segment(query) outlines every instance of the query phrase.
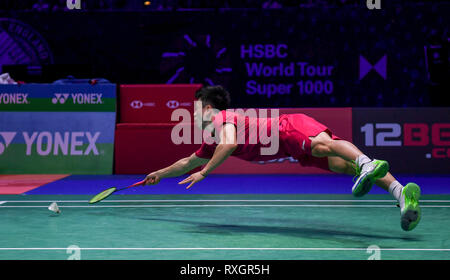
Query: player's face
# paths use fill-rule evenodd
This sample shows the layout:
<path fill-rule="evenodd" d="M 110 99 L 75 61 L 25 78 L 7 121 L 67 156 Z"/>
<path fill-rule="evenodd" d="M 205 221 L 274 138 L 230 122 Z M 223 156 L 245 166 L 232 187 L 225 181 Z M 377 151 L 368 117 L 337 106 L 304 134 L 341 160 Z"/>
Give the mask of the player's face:
<path fill-rule="evenodd" d="M 194 104 L 194 122 L 197 127 L 203 130 L 204 129 L 211 123 L 211 118 L 214 110 L 213 109 L 211 105 L 209 105 L 203 106 L 203 105 L 201 101 L 195 101 Z"/>
<path fill-rule="evenodd" d="M 203 128 L 207 125 L 205 123 L 204 125 L 205 119 L 205 114 L 207 111 L 207 106 L 203 106 L 203 104 L 201 101 L 197 101 L 195 102 L 194 103 L 194 122 L 197 127 L 201 129 L 205 129 Z"/>
<path fill-rule="evenodd" d="M 200 101 L 195 101 L 194 104 L 194 122 L 197 127 L 201 129 L 202 129 L 202 122 L 203 110 L 202 102 Z"/>

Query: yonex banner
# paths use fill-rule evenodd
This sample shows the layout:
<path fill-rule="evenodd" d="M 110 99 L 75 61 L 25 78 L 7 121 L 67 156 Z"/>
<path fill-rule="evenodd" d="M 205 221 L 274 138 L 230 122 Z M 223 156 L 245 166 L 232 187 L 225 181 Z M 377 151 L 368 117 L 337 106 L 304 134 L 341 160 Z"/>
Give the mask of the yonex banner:
<path fill-rule="evenodd" d="M 37 84 L 28 84 L 26 85 L 0 85 L 0 111 L 29 112 L 39 111 L 44 112 L 65 112 L 69 111 L 86 112 L 116 112 L 116 86 L 112 84 L 84 85 L 69 85 Z"/>
<path fill-rule="evenodd" d="M 450 108 L 353 108 L 353 141 L 363 152 L 372 157 L 389 161 L 392 173 L 429 174 L 447 174 L 450 170 Z"/>
<path fill-rule="evenodd" d="M 7 174 L 30 173 L 43 173 L 98 174 L 112 174 L 115 119 L 116 121 L 116 86 L 111 84 L 93 85 L 0 85 L 0 173 Z"/>

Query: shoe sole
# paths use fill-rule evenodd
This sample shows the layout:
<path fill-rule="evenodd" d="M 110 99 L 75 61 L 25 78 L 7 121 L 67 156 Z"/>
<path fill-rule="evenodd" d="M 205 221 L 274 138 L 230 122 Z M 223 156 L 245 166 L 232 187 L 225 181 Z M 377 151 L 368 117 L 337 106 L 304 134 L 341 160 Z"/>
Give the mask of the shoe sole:
<path fill-rule="evenodd" d="M 353 195 L 356 197 L 360 197 L 368 193 L 371 189 L 376 180 L 385 177 L 389 170 L 389 165 L 387 161 L 380 161 L 372 172 L 368 173 L 361 177 L 355 182 L 355 186 L 352 190 Z"/>
<path fill-rule="evenodd" d="M 418 224 L 421 218 L 421 210 L 419 204 L 419 200 L 421 193 L 420 187 L 414 183 L 409 183 L 404 187 L 403 194 L 405 197 L 405 201 L 406 205 L 401 214 L 401 225 L 402 229 L 406 231 L 410 231 L 415 228 Z"/>

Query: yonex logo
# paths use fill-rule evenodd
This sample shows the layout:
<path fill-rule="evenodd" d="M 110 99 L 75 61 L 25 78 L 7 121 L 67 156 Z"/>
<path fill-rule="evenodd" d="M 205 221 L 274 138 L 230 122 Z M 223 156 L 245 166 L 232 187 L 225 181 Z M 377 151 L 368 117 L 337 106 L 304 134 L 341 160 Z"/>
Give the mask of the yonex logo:
<path fill-rule="evenodd" d="M 0 155 L 3 154 L 6 149 L 10 144 L 14 138 L 16 134 L 16 132 L 0 132 L 1 139 L 2 137 L 4 142 L 5 143 L 0 142 Z"/>
<path fill-rule="evenodd" d="M 26 156 L 32 155 L 33 150 L 35 150 L 39 156 L 46 156 L 51 154 L 56 155 L 87 155 L 91 154 L 96 155 L 100 155 L 96 145 L 97 140 L 100 136 L 100 132 L 95 132 L 93 135 L 89 132 L 75 131 L 77 132 L 66 132 L 62 133 L 58 132 L 52 133 L 48 131 L 41 132 L 35 132 L 31 133 L 25 132 L 22 133 L 26 146 Z"/>
<path fill-rule="evenodd" d="M 28 96 L 28 94 L 20 93 L 0 93 L 0 104 L 29 104 L 29 102 L 27 98 Z"/>
<path fill-rule="evenodd" d="M 94 132 L 96 133 L 77 131 L 78 132 L 57 132 L 53 133 L 46 131 L 41 132 L 34 132 L 30 133 L 26 132 L 22 132 L 23 141 L 25 142 L 26 146 L 25 154 L 28 156 L 32 155 L 34 151 L 41 156 L 46 156 L 51 154 L 56 155 L 100 155 L 99 151 L 97 147 L 97 142 L 101 134 L 100 132 Z M 6 149 L 11 143 L 18 132 L 0 132 L 0 156 L 4 153 Z"/>
<path fill-rule="evenodd" d="M 52 99 L 52 103 L 55 104 L 59 103 L 64 105 L 69 98 L 71 99 L 73 104 L 103 104 L 102 98 L 102 94 L 96 93 L 76 93 L 72 94 L 66 93 L 55 93 L 53 98 Z"/>
<path fill-rule="evenodd" d="M 175 109 L 179 107 L 179 105 L 180 105 L 178 101 L 174 100 L 169 100 L 166 104 L 167 107 L 171 109 Z"/>
<path fill-rule="evenodd" d="M 59 102 L 60 104 L 64 104 L 68 98 L 69 96 L 69 94 L 53 94 L 56 96 L 52 98 L 52 102 L 53 104 L 57 104 Z"/>
<path fill-rule="evenodd" d="M 74 104 L 103 104 L 102 98 L 102 94 L 92 93 L 87 94 L 83 93 L 77 93 L 75 94 L 71 94 L 71 98 L 72 98 Z"/>

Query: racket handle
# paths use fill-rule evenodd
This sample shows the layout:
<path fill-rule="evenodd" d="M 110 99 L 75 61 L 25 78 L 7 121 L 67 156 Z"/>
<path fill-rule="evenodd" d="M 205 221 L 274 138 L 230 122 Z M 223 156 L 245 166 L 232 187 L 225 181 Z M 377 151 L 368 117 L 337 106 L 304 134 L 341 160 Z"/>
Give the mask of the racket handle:
<path fill-rule="evenodd" d="M 133 184 L 134 185 L 129 186 L 132 187 L 145 185 L 146 180 L 145 179 L 143 180 L 138 182 Z"/>

